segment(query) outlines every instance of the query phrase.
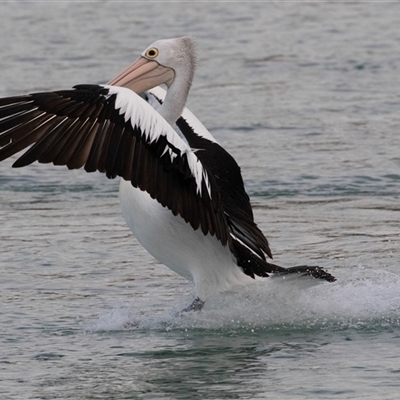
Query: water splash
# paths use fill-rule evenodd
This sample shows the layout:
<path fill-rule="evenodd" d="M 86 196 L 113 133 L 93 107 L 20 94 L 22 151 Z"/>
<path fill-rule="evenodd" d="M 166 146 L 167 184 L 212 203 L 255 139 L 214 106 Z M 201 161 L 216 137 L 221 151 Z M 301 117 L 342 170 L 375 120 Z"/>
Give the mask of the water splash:
<path fill-rule="evenodd" d="M 190 303 L 190 299 L 182 298 L 171 308 L 154 313 L 151 308 L 144 311 L 142 305 L 139 312 L 136 307 L 118 304 L 109 312 L 102 315 L 88 328 L 91 332 L 133 329 L 148 330 L 195 329 L 217 330 L 222 329 L 269 330 L 284 329 L 296 330 L 313 329 L 360 329 L 365 330 L 395 328 L 400 327 L 400 275 L 384 270 L 375 270 L 359 266 L 350 270 L 341 270 L 335 271 L 338 281 L 332 284 L 303 278 L 289 279 L 276 278 L 263 281 L 238 289 L 233 292 L 221 294 L 208 301 L 201 312 L 183 313 L 179 312 Z"/>

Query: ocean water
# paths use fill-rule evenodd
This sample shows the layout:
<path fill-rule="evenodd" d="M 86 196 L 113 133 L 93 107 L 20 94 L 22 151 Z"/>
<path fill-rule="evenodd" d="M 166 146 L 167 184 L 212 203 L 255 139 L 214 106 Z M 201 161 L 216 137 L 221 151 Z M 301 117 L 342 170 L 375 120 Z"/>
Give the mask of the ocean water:
<path fill-rule="evenodd" d="M 206 304 L 203 311 L 180 316 L 178 312 L 193 300 L 193 286 L 151 258 L 132 237 L 118 209 L 118 183 L 103 176 L 37 164 L 21 169 L 11 169 L 12 159 L 0 163 L 0 399 L 397 399 L 400 388 L 400 120 L 399 111 L 400 31 L 398 27 L 399 3 L 286 3 L 62 2 L 17 2 L 0 4 L 0 96 L 65 88 L 82 83 L 104 83 L 124 68 L 155 39 L 187 35 L 195 38 L 198 49 L 198 67 L 188 106 L 241 165 L 246 187 L 253 203 L 258 224 L 269 238 L 276 263 L 286 266 L 306 263 L 322 265 L 339 279 L 332 284 L 303 280 L 270 279 L 218 296 Z"/>

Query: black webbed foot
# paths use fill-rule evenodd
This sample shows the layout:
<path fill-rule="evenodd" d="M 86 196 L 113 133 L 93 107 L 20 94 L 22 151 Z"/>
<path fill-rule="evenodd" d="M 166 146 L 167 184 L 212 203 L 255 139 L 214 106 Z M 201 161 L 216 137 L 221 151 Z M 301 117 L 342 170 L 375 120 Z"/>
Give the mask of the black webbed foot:
<path fill-rule="evenodd" d="M 204 304 L 204 303 L 200 298 L 196 297 L 190 306 L 189 306 L 184 309 L 183 309 L 181 313 L 188 312 L 196 311 L 200 311 L 203 308 Z"/>

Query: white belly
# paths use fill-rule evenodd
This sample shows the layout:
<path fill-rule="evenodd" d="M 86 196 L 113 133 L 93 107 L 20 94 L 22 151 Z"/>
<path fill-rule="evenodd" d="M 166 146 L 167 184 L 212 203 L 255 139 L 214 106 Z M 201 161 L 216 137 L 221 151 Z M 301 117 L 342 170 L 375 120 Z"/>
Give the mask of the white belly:
<path fill-rule="evenodd" d="M 145 192 L 135 188 L 127 181 L 121 179 L 120 190 L 120 197 L 122 213 L 128 225 L 138 240 L 147 251 L 162 263 L 177 273 L 194 282 L 196 293 L 203 301 L 208 297 L 218 292 L 227 290 L 233 286 L 253 281 L 249 276 L 245 275 L 241 269 L 237 266 L 234 258 L 227 246 L 223 246 L 214 236 L 204 235 L 200 229 L 195 230 L 179 216 L 174 216 L 170 210 L 164 207 Z"/>

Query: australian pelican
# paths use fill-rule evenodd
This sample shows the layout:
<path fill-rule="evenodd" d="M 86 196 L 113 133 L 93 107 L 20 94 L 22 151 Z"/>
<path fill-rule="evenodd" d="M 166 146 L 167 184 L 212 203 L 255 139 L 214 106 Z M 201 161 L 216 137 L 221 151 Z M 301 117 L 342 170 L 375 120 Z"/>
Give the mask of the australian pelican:
<path fill-rule="evenodd" d="M 274 274 L 284 275 L 296 273 L 332 281 L 336 279 L 321 268 L 304 266 L 284 268 L 268 262 L 266 257 L 273 258 L 267 240 L 254 221 L 251 204 L 244 188 L 239 166 L 199 121 L 185 106 L 195 69 L 195 51 L 191 39 L 185 38 L 156 41 L 145 50 L 136 62 L 106 85 L 76 85 L 74 89 L 24 95 L 0 99 L 0 162 L 26 148 L 30 148 L 14 162 L 13 167 L 22 167 L 34 162 L 66 165 L 69 169 L 84 168 L 87 172 L 100 171 L 110 178 L 121 177 L 120 192 L 122 212 L 131 230 L 141 244 L 156 258 L 174 271 L 194 282 L 197 298 L 188 310 L 201 308 L 204 301 L 215 293 Z M 164 83 L 168 91 L 158 88 Z"/>

